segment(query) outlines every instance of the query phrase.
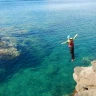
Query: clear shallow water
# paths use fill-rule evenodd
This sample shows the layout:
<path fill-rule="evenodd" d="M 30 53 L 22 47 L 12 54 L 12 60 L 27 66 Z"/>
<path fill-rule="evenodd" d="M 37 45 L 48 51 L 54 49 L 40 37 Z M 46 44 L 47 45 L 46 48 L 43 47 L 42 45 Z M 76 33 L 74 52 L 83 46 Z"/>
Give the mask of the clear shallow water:
<path fill-rule="evenodd" d="M 96 55 L 95 53 L 96 49 L 95 45 L 96 39 L 95 40 L 96 34 L 96 19 L 95 21 L 96 15 L 96 11 L 95 9 L 96 3 L 72 3 L 56 4 L 45 2 L 33 2 L 29 1 L 27 2 L 22 1 L 18 2 L 0 2 L 0 38 L 7 37 L 12 46 L 16 48 L 20 54 L 20 55 L 12 59 L 6 59 L 9 57 L 5 57 L 2 59 L 0 59 L 0 95 L 3 96 L 64 96 L 69 96 L 73 91 L 75 87 L 75 82 L 73 79 L 73 75 L 74 67 L 79 66 L 90 66 L 90 62 L 95 59 Z M 66 36 L 70 34 L 73 37 L 77 32 L 78 36 L 75 41 L 75 56 L 76 58 L 74 62 L 71 62 L 71 60 L 69 50 L 67 45 L 61 45 L 61 42 L 65 41 L 67 39 Z"/>

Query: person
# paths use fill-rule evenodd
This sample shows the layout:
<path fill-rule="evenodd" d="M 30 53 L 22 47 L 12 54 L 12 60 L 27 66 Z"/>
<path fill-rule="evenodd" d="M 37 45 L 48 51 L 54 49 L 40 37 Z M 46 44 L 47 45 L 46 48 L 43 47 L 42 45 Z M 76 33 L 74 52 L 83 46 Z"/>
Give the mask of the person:
<path fill-rule="evenodd" d="M 63 44 L 64 44 L 68 43 L 68 47 L 69 47 L 72 60 L 73 62 L 75 58 L 74 51 L 74 39 L 79 35 L 77 34 L 72 38 L 71 39 L 69 35 L 67 36 L 68 40 L 64 42 L 60 43 Z"/>

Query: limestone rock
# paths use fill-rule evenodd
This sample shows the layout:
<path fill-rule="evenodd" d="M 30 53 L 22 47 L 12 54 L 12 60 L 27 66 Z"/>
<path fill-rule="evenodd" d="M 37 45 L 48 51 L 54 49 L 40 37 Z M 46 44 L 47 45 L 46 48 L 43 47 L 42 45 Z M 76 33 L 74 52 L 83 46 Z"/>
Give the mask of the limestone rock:
<path fill-rule="evenodd" d="M 77 96 L 96 96 L 96 61 L 92 61 L 91 64 L 92 62 L 92 66 L 88 67 L 76 67 L 74 70 L 73 77 L 77 84 L 76 87 L 76 91 L 79 92 L 74 95 Z"/>
<path fill-rule="evenodd" d="M 93 71 L 96 71 L 96 60 L 95 60 L 91 62 Z"/>

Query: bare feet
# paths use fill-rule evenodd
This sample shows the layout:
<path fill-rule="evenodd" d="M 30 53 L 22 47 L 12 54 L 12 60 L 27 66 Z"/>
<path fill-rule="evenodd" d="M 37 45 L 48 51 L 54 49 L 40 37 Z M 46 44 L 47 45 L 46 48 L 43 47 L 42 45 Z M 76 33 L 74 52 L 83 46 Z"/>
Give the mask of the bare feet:
<path fill-rule="evenodd" d="M 74 59 L 70 60 L 73 61 L 74 61 Z"/>

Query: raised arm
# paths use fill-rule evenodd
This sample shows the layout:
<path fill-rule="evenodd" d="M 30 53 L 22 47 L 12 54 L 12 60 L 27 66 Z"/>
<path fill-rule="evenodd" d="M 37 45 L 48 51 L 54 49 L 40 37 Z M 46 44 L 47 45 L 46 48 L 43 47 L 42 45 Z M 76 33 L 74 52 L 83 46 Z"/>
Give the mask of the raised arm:
<path fill-rule="evenodd" d="M 65 44 L 68 43 L 68 39 L 67 41 L 61 43 L 61 44 Z"/>
<path fill-rule="evenodd" d="M 74 39 L 79 35 L 77 34 L 72 38 Z"/>

